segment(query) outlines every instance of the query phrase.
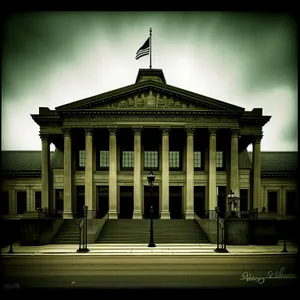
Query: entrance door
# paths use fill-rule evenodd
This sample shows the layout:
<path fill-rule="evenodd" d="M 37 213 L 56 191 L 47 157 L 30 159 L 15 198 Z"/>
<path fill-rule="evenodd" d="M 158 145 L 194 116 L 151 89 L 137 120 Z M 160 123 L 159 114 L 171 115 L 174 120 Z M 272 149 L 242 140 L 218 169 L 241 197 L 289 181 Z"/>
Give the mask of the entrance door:
<path fill-rule="evenodd" d="M 119 218 L 122 219 L 132 219 L 133 215 L 133 196 L 134 198 L 133 190 L 133 186 L 120 186 L 120 203 Z"/>
<path fill-rule="evenodd" d="M 170 186 L 169 189 L 169 204 L 170 218 L 173 219 L 181 219 L 182 217 L 182 187 L 180 186 Z"/>
<path fill-rule="evenodd" d="M 202 218 L 204 218 L 205 214 L 205 186 L 195 186 L 194 189 L 194 210 L 197 215 Z"/>
<path fill-rule="evenodd" d="M 98 205 L 97 218 L 102 218 L 108 213 L 109 199 L 109 187 L 107 186 L 99 186 L 97 187 L 98 201 L 97 199 Z"/>
<path fill-rule="evenodd" d="M 153 217 L 154 219 L 158 219 L 159 217 L 159 188 L 158 186 L 154 186 L 152 189 L 152 191 L 150 194 L 151 188 L 150 186 L 144 186 L 144 219 L 149 219 L 150 217 L 150 211 L 151 203 L 153 206 Z"/>
<path fill-rule="evenodd" d="M 77 198 L 76 205 L 76 218 L 82 218 L 83 216 L 83 207 L 85 203 L 85 186 L 77 186 L 76 193 L 76 200 Z"/>
<path fill-rule="evenodd" d="M 220 210 L 219 216 L 222 218 L 224 218 L 226 213 L 226 186 L 220 186 L 218 187 L 218 191 L 217 200 L 218 206 Z"/>

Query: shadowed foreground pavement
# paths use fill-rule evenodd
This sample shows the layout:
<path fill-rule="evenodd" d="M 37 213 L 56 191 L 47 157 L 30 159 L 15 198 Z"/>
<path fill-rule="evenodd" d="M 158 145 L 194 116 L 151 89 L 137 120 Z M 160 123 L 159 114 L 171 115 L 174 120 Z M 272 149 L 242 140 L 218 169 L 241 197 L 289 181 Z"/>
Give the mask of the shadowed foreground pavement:
<path fill-rule="evenodd" d="M 36 256 L 28 254 L 21 256 L 8 256 L 2 258 L 2 276 L 3 280 L 2 289 L 6 292 L 40 288 L 45 289 L 66 289 L 70 290 L 83 289 L 111 289 L 162 288 L 179 289 L 194 288 L 204 288 L 269 287 L 294 287 L 298 279 L 294 278 L 297 272 L 295 255 L 217 256 L 129 256 L 76 256 L 50 255 Z"/>

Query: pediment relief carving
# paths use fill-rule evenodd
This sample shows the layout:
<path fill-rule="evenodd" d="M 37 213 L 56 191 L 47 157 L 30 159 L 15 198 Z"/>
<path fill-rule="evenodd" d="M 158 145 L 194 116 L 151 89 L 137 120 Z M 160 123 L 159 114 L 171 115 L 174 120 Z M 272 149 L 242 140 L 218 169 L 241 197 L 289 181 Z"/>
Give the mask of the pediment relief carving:
<path fill-rule="evenodd" d="M 90 109 L 118 108 L 118 109 L 122 108 L 126 109 L 135 108 L 156 108 L 167 109 L 172 108 L 183 109 L 188 108 L 186 109 L 208 110 L 208 108 L 203 105 L 199 104 L 193 103 L 189 101 L 173 97 L 162 93 L 154 92 L 151 89 L 147 92 L 143 92 L 132 95 L 113 101 L 106 102 L 93 107 Z"/>

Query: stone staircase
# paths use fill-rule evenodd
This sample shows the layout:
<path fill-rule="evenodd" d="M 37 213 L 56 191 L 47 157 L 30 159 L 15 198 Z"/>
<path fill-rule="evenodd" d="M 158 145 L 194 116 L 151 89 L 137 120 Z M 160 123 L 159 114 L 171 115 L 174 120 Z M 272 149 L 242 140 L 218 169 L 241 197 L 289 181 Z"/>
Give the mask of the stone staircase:
<path fill-rule="evenodd" d="M 195 220 L 175 219 L 168 220 L 154 219 L 153 221 L 154 237 L 154 241 L 156 244 L 193 243 L 208 243 L 208 239 L 199 225 Z M 133 219 L 123 219 L 111 220 L 107 220 L 107 221 L 97 239 L 96 243 L 122 244 L 123 243 L 133 244 L 138 243 L 145 244 L 149 243 L 150 231 L 150 219 L 144 219 L 139 220 Z"/>
<path fill-rule="evenodd" d="M 58 232 L 55 236 L 52 241 L 53 244 L 79 244 L 79 230 L 78 223 L 79 225 L 81 219 L 71 219 L 69 220 L 65 220 L 64 224 L 61 227 Z"/>

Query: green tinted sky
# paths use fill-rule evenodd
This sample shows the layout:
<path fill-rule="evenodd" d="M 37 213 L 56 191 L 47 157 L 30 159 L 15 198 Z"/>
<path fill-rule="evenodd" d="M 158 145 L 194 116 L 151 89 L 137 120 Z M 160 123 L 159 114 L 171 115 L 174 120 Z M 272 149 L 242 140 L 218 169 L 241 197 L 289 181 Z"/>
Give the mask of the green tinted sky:
<path fill-rule="evenodd" d="M 290 15 L 282 13 L 216 12 L 83 12 L 23 12 L 6 15 L 3 25 L 2 46 L 2 150 L 41 150 L 41 144 L 38 134 L 39 128 L 29 115 L 38 113 L 38 108 L 44 106 L 53 109 L 57 106 L 98 94 L 134 83 L 139 68 L 149 68 L 149 55 L 135 60 L 136 52 L 149 36 L 149 28 L 152 27 L 152 68 L 162 69 L 168 84 L 224 101 L 251 110 L 256 107 L 262 107 L 264 115 L 272 115 L 271 121 L 264 127 L 264 137 L 262 141 L 262 150 L 294 151 L 298 149 L 297 100 L 298 75 L 297 70 L 297 41 L 296 22 Z"/>

